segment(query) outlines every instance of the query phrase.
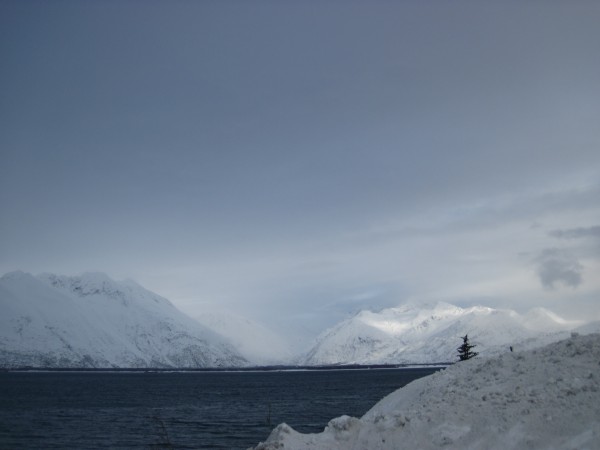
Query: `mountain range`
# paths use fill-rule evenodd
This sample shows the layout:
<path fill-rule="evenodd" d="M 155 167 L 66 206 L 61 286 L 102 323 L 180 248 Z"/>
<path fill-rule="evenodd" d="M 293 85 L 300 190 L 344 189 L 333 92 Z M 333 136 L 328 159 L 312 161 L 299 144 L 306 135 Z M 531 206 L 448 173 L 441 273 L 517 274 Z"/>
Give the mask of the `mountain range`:
<path fill-rule="evenodd" d="M 34 276 L 18 271 L 7 274 L 0 278 L 0 367 L 62 367 L 107 368 L 125 367 L 136 368 L 184 368 L 245 366 L 249 363 L 226 339 L 187 316 L 166 299 L 147 290 L 133 281 L 115 281 L 100 273 L 88 273 L 74 277 L 45 274 Z"/>
<path fill-rule="evenodd" d="M 317 337 L 309 351 L 299 356 L 292 355 L 289 342 L 260 323 L 229 312 L 202 312 L 192 318 L 180 311 L 168 300 L 129 280 L 116 282 L 103 273 L 88 273 L 78 276 L 63 276 L 51 274 L 32 275 L 17 270 L 0 277 L 0 367 L 129 368 L 191 368 L 286 364 L 311 365 L 364 364 L 422 364 L 452 362 L 456 360 L 456 350 L 466 333 L 481 355 L 491 356 L 504 352 L 512 346 L 517 350 L 532 348 L 566 337 L 571 329 L 586 333 L 600 330 L 599 324 L 589 324 L 582 329 L 579 322 L 567 321 L 544 308 L 535 308 L 525 314 L 481 306 L 462 308 L 446 303 L 427 306 L 405 305 L 376 312 L 364 310 L 330 328 Z"/>
<path fill-rule="evenodd" d="M 315 344 L 298 362 L 307 365 L 345 364 L 402 364 L 451 362 L 456 360 L 457 348 L 462 342 L 461 336 L 468 335 L 471 343 L 477 346 L 474 350 L 483 355 L 494 355 L 507 351 L 511 346 L 520 350 L 541 345 L 567 337 L 569 331 L 579 326 L 580 322 L 567 321 L 543 308 L 536 308 L 522 315 L 512 310 L 503 310 L 480 306 L 464 308 L 441 302 L 428 307 L 408 305 L 385 309 L 379 312 L 362 311 L 327 330 L 318 337 Z"/>

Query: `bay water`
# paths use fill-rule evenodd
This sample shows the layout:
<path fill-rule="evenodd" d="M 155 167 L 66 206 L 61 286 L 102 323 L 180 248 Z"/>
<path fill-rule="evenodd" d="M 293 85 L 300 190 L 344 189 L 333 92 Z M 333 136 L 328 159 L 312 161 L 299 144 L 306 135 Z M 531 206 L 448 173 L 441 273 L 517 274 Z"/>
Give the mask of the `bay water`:
<path fill-rule="evenodd" d="M 0 372 L 0 449 L 141 449 L 164 448 L 189 449 L 245 449 L 265 440 L 276 425 L 284 421 L 299 432 L 320 432 L 332 418 L 345 414 L 359 418 L 380 399 L 413 380 L 433 373 L 436 368 L 406 368 L 399 369 L 225 372 Z"/>

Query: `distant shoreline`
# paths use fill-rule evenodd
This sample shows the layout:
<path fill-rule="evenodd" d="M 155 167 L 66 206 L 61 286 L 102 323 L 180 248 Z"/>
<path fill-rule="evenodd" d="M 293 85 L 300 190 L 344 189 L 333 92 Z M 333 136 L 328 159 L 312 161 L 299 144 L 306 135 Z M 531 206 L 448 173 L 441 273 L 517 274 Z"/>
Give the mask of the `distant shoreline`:
<path fill-rule="evenodd" d="M 403 369 L 444 368 L 454 364 L 450 362 L 440 362 L 442 363 L 418 364 L 382 364 L 362 365 L 358 364 L 340 365 L 303 366 L 285 365 L 264 366 L 242 367 L 220 367 L 198 368 L 74 368 L 32 367 L 8 368 L 0 368 L 0 372 L 64 372 L 117 373 L 159 373 L 188 372 L 192 373 L 203 372 L 265 372 L 318 371 L 364 370 L 381 369 Z"/>

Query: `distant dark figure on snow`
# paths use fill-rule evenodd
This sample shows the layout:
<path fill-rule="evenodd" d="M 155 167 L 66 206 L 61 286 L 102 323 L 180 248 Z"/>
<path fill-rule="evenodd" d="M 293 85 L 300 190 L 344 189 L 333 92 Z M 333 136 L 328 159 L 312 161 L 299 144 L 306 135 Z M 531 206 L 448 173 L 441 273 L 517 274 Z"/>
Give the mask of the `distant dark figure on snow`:
<path fill-rule="evenodd" d="M 471 349 L 475 347 L 475 345 L 470 344 L 468 340 L 468 334 L 461 338 L 463 339 L 463 343 L 457 350 L 460 361 L 467 360 L 477 355 L 479 353 L 471 351 Z"/>
<path fill-rule="evenodd" d="M 511 352 L 513 352 L 513 347 L 511 346 L 509 347 Z"/>

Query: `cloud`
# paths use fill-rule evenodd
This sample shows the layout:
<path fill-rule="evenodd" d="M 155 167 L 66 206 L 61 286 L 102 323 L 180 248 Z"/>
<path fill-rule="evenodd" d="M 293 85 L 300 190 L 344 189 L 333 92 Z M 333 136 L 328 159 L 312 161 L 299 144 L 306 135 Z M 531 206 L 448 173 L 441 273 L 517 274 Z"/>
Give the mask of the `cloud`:
<path fill-rule="evenodd" d="M 537 266 L 538 275 L 543 286 L 548 289 L 555 289 L 555 283 L 561 283 L 569 287 L 577 288 L 582 282 L 583 267 L 576 258 L 575 258 L 566 250 L 555 248 L 550 248 L 542 251 L 534 260 Z"/>
<path fill-rule="evenodd" d="M 570 239 L 593 238 L 600 238 L 600 224 L 595 226 L 587 227 L 582 227 L 567 229 L 560 229 L 551 231 L 549 235 L 561 239 Z"/>
<path fill-rule="evenodd" d="M 600 225 L 594 225 L 596 226 L 571 228 L 565 229 L 557 229 L 550 232 L 549 235 L 555 238 L 574 243 L 571 246 L 571 252 L 577 249 L 577 253 L 580 258 L 596 259 L 600 258 Z"/>

